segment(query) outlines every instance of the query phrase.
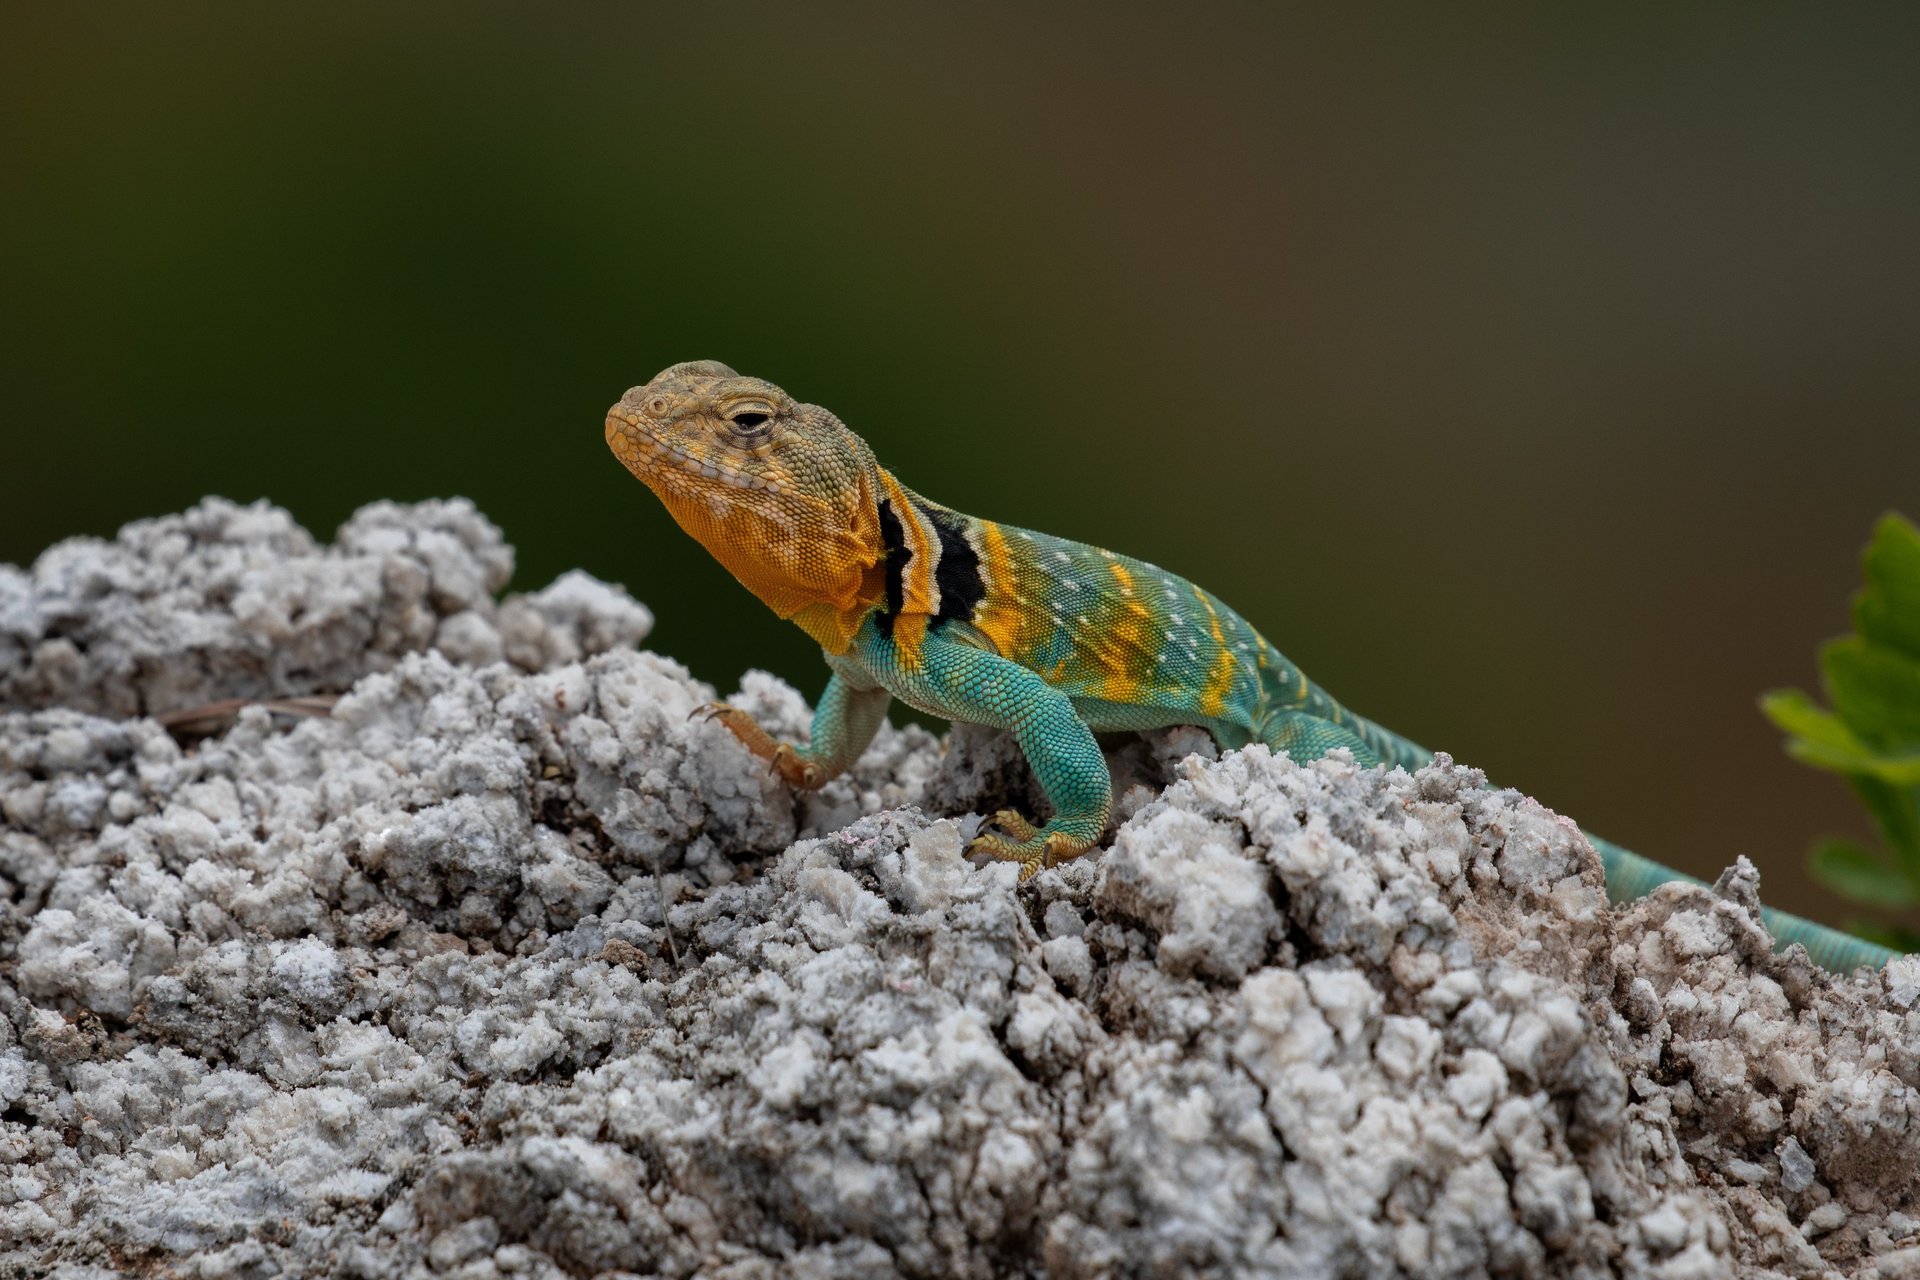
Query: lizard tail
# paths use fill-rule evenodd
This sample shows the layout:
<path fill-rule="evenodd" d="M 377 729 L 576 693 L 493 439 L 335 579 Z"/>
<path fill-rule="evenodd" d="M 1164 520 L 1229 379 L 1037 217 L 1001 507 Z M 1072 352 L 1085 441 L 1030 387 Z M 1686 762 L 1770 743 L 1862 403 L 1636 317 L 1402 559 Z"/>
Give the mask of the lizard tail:
<path fill-rule="evenodd" d="M 1774 941 L 1776 951 L 1797 943 L 1805 948 L 1815 963 L 1834 973 L 1847 973 L 1863 965 L 1879 968 L 1901 953 L 1783 911 L 1763 906 L 1760 914 Z M 1623 903 L 1646 895 L 1662 883 L 1677 882 L 1702 885 L 1706 882 L 1662 865 L 1601 838 L 1585 833 L 1603 859 L 1607 894 L 1614 903 Z"/>
<path fill-rule="evenodd" d="M 1351 748 L 1360 764 L 1374 763 L 1368 757 L 1412 771 L 1432 762 L 1432 753 L 1415 743 L 1348 711 L 1311 685 L 1303 706 L 1271 715 L 1263 726 L 1263 737 L 1274 748 L 1289 750 L 1295 759 L 1311 759 L 1336 746 Z M 1816 964 L 1834 973 L 1847 973 L 1863 965 L 1879 968 L 1901 953 L 1784 911 L 1762 906 L 1761 915 L 1778 951 L 1799 943 Z M 1624 903 L 1646 895 L 1661 884 L 1675 881 L 1702 885 L 1706 882 L 1655 862 L 1611 842 L 1582 831 L 1602 857 L 1607 891 L 1611 902 Z"/>

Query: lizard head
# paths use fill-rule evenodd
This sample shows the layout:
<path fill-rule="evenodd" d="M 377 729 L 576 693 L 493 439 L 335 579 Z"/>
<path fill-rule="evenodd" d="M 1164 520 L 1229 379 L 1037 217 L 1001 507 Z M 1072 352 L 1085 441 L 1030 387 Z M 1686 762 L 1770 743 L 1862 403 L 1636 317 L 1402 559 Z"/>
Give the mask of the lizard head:
<path fill-rule="evenodd" d="M 716 360 L 672 365 L 643 386 L 632 388 L 608 411 L 605 438 L 617 458 L 661 499 L 679 524 L 782 617 L 793 617 L 831 649 L 843 650 L 862 611 L 884 592 L 883 552 L 876 501 L 877 467 L 869 446 L 825 408 L 800 403 L 770 382 L 739 375 Z"/>

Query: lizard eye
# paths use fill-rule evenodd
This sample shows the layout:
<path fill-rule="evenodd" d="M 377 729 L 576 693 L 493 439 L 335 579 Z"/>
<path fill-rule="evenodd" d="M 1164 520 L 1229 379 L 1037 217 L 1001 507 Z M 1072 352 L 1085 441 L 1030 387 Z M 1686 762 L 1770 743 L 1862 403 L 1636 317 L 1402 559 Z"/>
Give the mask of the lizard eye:
<path fill-rule="evenodd" d="M 768 434 L 770 430 L 769 424 L 773 415 L 772 405 L 759 401 L 749 401 L 733 406 L 726 411 L 728 429 L 742 437 L 756 437 Z"/>

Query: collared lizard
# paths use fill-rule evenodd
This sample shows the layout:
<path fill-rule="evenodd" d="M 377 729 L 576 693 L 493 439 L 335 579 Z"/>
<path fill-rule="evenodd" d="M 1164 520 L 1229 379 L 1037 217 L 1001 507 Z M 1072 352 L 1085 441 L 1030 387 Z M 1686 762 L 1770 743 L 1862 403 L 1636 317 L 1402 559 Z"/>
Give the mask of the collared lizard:
<path fill-rule="evenodd" d="M 1197 725 L 1228 749 L 1261 742 L 1302 762 L 1345 748 L 1358 764 L 1418 768 L 1433 758 L 1428 750 L 1349 711 L 1314 683 L 1226 604 L 1180 576 L 1115 552 L 956 512 L 909 491 L 834 414 L 712 360 L 676 364 L 623 396 L 606 417 L 605 438 L 618 459 L 662 500 L 677 522 L 776 613 L 795 622 L 821 645 L 831 676 L 817 704 L 807 746 L 777 742 L 747 713 L 720 703 L 706 709 L 795 788 L 817 788 L 852 765 L 877 732 L 892 697 L 940 718 L 999 727 L 1013 733 L 1054 811 L 1042 825 L 1004 809 L 970 849 L 1020 864 L 1022 878 L 1093 849 L 1105 831 L 1112 805 L 1110 776 L 1094 733 Z M 1798 942 L 1829 969 L 1883 963 L 1894 952 L 1770 909 L 1766 920 L 1780 945 Z M 1589 835 L 1603 856 L 1609 893 L 1623 901 L 1684 875 Z"/>

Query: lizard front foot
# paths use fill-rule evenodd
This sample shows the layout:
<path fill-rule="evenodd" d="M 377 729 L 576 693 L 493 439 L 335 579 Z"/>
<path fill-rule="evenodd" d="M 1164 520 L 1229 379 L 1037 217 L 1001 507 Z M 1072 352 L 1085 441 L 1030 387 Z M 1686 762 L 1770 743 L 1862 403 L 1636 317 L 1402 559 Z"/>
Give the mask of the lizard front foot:
<path fill-rule="evenodd" d="M 760 726 L 751 714 L 724 703 L 707 703 L 695 709 L 688 718 L 718 721 L 755 756 L 768 762 L 770 769 L 791 787 L 802 790 L 818 790 L 827 780 L 826 770 L 803 755 L 800 749 L 776 740 Z"/>

